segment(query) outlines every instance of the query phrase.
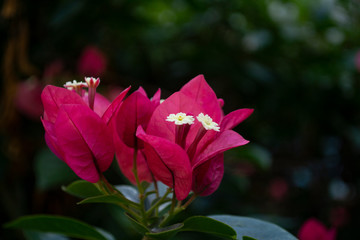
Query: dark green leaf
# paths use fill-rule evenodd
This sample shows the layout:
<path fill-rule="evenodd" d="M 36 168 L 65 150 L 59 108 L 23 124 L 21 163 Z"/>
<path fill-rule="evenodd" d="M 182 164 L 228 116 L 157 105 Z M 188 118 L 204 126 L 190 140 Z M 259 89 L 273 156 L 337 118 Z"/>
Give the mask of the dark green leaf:
<path fill-rule="evenodd" d="M 109 203 L 118 205 L 121 204 L 131 205 L 135 207 L 138 207 L 138 204 L 135 203 L 130 201 L 124 197 L 119 194 L 114 194 L 110 195 L 106 195 L 98 196 L 87 198 L 79 202 L 78 204 L 91 203 Z"/>
<path fill-rule="evenodd" d="M 66 163 L 57 158 L 49 149 L 42 149 L 35 157 L 35 164 L 34 164 L 36 180 L 36 187 L 42 190 L 46 190 L 54 187 L 58 187 L 62 185 L 62 184 L 66 184 L 76 179 L 76 176 L 70 168 L 66 164 Z"/>
<path fill-rule="evenodd" d="M 145 233 L 149 232 L 149 230 L 146 226 L 141 223 L 140 223 L 135 219 L 131 216 L 129 214 L 125 213 L 125 214 L 128 218 L 130 221 L 132 225 L 140 234 L 145 235 Z"/>
<path fill-rule="evenodd" d="M 62 235 L 51 233 L 45 233 L 33 231 L 23 231 L 26 240 L 68 240 L 70 239 Z"/>
<path fill-rule="evenodd" d="M 142 181 L 141 184 L 142 188 L 146 191 L 147 189 L 150 185 L 150 183 L 145 181 Z"/>
<path fill-rule="evenodd" d="M 150 237 L 152 239 L 166 240 L 171 238 L 177 234 L 181 230 L 184 225 L 183 223 L 179 223 L 163 228 L 157 228 L 151 229 L 151 232 L 146 233 L 146 236 Z"/>
<path fill-rule="evenodd" d="M 193 231 L 206 233 L 210 234 L 215 235 L 229 239 L 236 239 L 236 231 L 226 224 L 222 222 L 209 217 L 201 216 L 194 216 L 189 218 L 184 221 L 184 227 L 180 230 L 183 231 Z"/>
<path fill-rule="evenodd" d="M 65 186 L 62 187 L 63 191 L 64 191 L 74 196 L 76 196 L 80 198 L 85 198 L 97 196 L 102 195 L 104 194 L 92 183 L 83 180 L 79 180 L 72 183 L 65 187 Z"/>
<path fill-rule="evenodd" d="M 285 230 L 278 226 L 274 224 L 260 220 L 252 218 L 227 215 L 213 215 L 209 217 L 225 223 L 229 225 L 234 228 L 237 233 L 237 239 L 243 239 L 243 237 L 249 237 L 261 240 L 296 240 L 296 238 Z"/>
<path fill-rule="evenodd" d="M 253 238 L 247 236 L 243 236 L 242 240 L 255 240 L 257 239 Z"/>
<path fill-rule="evenodd" d="M 129 185 L 116 185 L 115 188 L 119 191 L 129 200 L 136 203 L 140 203 L 139 194 L 137 190 L 133 187 Z"/>
<path fill-rule="evenodd" d="M 100 228 L 96 227 L 96 230 L 102 234 L 107 240 L 116 240 L 114 236 L 108 232 Z"/>
<path fill-rule="evenodd" d="M 5 227 L 10 228 L 16 228 L 24 230 L 30 230 L 42 232 L 53 233 L 61 234 L 66 236 L 84 239 L 89 240 L 106 240 L 108 239 L 93 227 L 85 223 L 71 218 L 59 216 L 43 215 L 33 215 L 31 216 L 25 216 L 18 219 L 5 225 Z"/>

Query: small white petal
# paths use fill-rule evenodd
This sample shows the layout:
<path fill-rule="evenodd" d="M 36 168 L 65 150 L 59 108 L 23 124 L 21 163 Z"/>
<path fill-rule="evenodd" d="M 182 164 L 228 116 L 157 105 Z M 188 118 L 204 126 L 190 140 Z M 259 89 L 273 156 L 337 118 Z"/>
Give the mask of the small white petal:
<path fill-rule="evenodd" d="M 202 113 L 201 113 L 197 116 L 197 120 L 202 123 L 203 127 L 207 130 L 212 130 L 220 132 L 220 128 L 217 123 L 213 122 L 212 118 L 208 115 L 207 114 L 205 115 Z"/>
<path fill-rule="evenodd" d="M 76 80 L 71 81 L 73 82 L 69 81 L 64 84 L 64 87 L 70 90 L 74 89 L 75 88 L 83 87 L 87 87 L 87 84 L 83 82 L 79 81 L 81 82 L 77 82 Z"/>
<path fill-rule="evenodd" d="M 84 78 L 86 83 L 88 87 L 96 87 L 94 88 L 98 87 L 99 83 L 100 83 L 100 79 L 98 78 L 90 77 L 86 77 Z"/>
<path fill-rule="evenodd" d="M 187 114 L 180 112 L 176 114 L 169 114 L 171 115 L 167 116 L 166 121 L 173 122 L 177 125 L 181 125 L 186 124 L 192 125 L 194 122 L 194 117 L 189 115 L 185 115 Z"/>

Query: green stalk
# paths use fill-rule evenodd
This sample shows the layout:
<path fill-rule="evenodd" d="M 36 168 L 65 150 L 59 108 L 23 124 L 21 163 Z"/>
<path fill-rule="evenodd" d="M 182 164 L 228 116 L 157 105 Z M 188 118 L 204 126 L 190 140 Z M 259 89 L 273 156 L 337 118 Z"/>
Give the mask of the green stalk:
<path fill-rule="evenodd" d="M 176 204 L 176 200 L 175 189 L 173 189 L 172 204 L 171 205 L 170 214 L 171 216 L 174 211 L 175 206 Z"/>
<path fill-rule="evenodd" d="M 187 202 L 182 206 L 180 207 L 183 208 L 184 210 L 196 199 L 197 195 L 195 194 L 193 194 Z"/>
<path fill-rule="evenodd" d="M 140 207 L 141 215 L 142 217 L 141 222 L 146 225 L 147 225 L 147 221 L 145 207 L 145 199 L 144 190 L 140 182 L 137 171 L 137 149 L 135 146 L 134 150 L 133 163 L 133 169 L 132 169 L 137 185 L 139 191 Z M 136 146 L 136 143 L 135 144 Z"/>
<path fill-rule="evenodd" d="M 161 199 L 160 199 L 146 211 L 146 215 L 149 216 L 152 212 L 153 210 L 158 208 L 158 206 L 162 204 L 163 202 L 164 204 L 164 201 L 169 193 L 171 192 L 171 190 L 169 187 L 166 192 Z"/>

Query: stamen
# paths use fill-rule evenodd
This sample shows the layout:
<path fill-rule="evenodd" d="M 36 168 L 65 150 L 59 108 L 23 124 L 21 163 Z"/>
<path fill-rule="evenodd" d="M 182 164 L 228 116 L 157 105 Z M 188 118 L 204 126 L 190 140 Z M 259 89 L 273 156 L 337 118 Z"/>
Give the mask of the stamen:
<path fill-rule="evenodd" d="M 209 130 L 220 131 L 220 128 L 217 123 L 213 122 L 212 118 L 208 115 L 207 114 L 205 115 L 202 113 L 201 113 L 197 116 L 197 120 L 202 124 L 203 128 L 200 127 L 198 132 L 194 140 L 187 150 L 188 155 L 190 159 L 191 160 L 192 160 L 196 153 L 197 149 L 197 147 L 200 141 L 204 136 L 207 132 Z"/>
<path fill-rule="evenodd" d="M 85 82 L 87 83 L 88 89 L 88 96 L 89 106 L 92 110 L 94 108 L 94 104 L 96 92 L 96 88 L 98 87 L 100 83 L 100 79 L 99 78 L 89 77 L 85 77 Z"/>
<path fill-rule="evenodd" d="M 100 79 L 99 78 L 89 77 L 85 77 L 85 82 L 86 82 L 88 87 L 91 88 L 96 88 L 98 87 L 100 83 Z"/>
<path fill-rule="evenodd" d="M 198 132 L 194 140 L 189 147 L 187 151 L 189 158 L 192 162 L 192 160 L 196 152 L 198 144 L 200 141 L 204 136 L 207 132 L 204 128 L 199 128 Z"/>
<path fill-rule="evenodd" d="M 185 148 L 186 140 L 186 138 L 192 124 L 194 124 L 194 117 L 181 112 L 180 112 L 176 114 L 171 114 L 167 116 L 166 121 L 173 122 L 174 122 L 176 126 L 175 131 L 175 142 L 183 148 Z"/>
<path fill-rule="evenodd" d="M 202 113 L 201 113 L 197 116 L 197 120 L 202 123 L 203 127 L 207 130 L 213 130 L 219 132 L 220 130 L 220 128 L 217 123 L 213 122 L 212 118 L 208 115 L 207 114 L 205 115 Z"/>

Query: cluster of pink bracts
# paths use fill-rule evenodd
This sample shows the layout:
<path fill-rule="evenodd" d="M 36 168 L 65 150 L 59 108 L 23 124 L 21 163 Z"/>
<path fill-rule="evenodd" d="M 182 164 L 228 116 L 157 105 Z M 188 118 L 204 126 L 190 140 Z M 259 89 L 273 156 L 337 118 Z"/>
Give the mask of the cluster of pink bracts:
<path fill-rule="evenodd" d="M 223 100 L 218 98 L 201 74 L 185 85 L 178 91 L 165 100 L 160 100 L 160 89 L 150 100 L 142 87 L 125 98 L 130 88 L 125 89 L 111 104 L 105 97 L 95 92 L 100 80 L 93 78 L 85 78 L 86 83 L 69 82 L 65 84 L 65 88 L 46 86 L 41 95 L 44 108 L 42 122 L 45 129 L 45 140 L 50 149 L 72 169 L 81 178 L 94 184 L 102 178 L 102 173 L 110 167 L 115 153 L 120 168 L 123 173 L 131 182 L 135 183 L 134 168 L 133 164 L 135 159 L 137 176 L 140 181 L 161 181 L 166 185 L 173 188 L 177 199 L 182 200 L 186 198 L 191 190 L 198 195 L 204 196 L 213 193 L 218 187 L 224 174 L 223 151 L 249 143 L 242 136 L 231 130 L 251 114 L 254 109 L 239 109 L 225 116 L 222 110 Z M 87 93 L 82 87 L 88 87 Z"/>

